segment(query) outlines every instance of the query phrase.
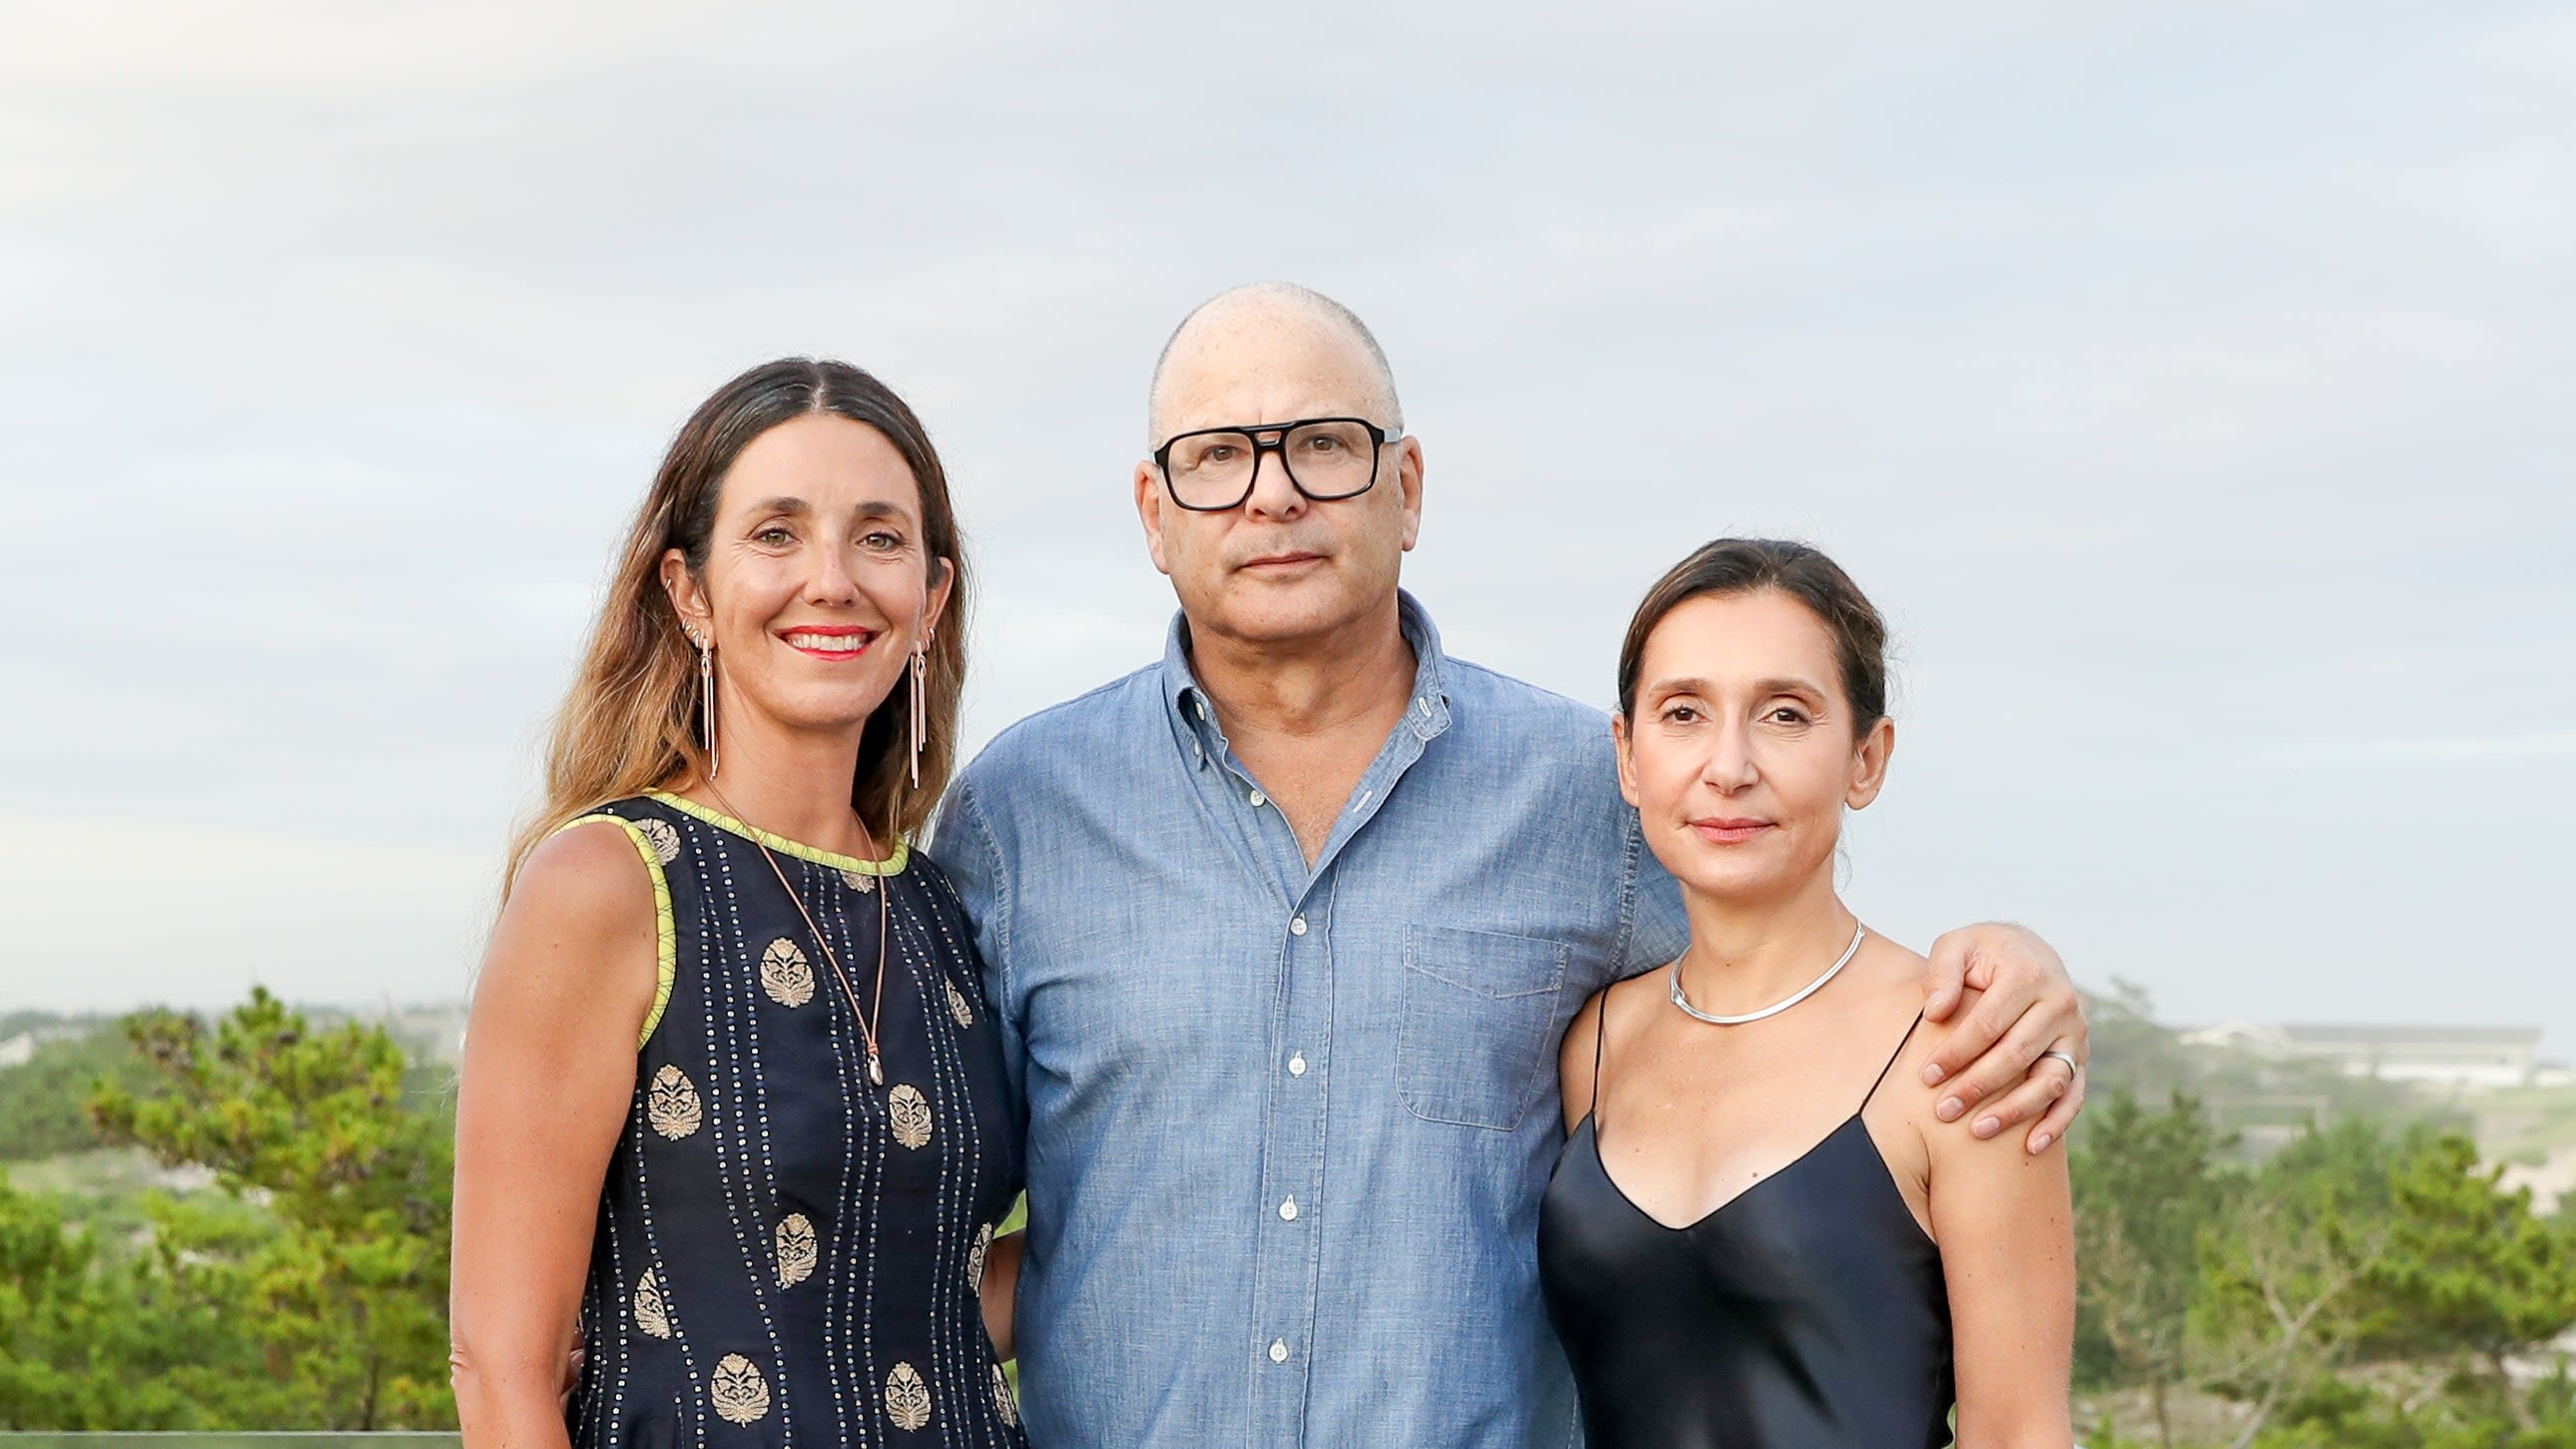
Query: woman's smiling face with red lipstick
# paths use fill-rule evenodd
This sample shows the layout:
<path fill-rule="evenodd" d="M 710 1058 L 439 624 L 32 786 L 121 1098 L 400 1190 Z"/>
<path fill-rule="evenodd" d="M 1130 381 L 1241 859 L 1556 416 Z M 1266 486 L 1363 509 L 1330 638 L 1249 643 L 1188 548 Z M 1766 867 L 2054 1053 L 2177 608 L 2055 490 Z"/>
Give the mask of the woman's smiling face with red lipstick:
<path fill-rule="evenodd" d="M 1678 880 L 1716 897 L 1752 900 L 1796 890 L 1831 862 L 1844 808 L 1864 808 L 1879 793 L 1892 743 L 1893 727 L 1882 718 L 1857 734 L 1839 675 L 1835 636 L 1801 601 L 1774 588 L 1688 599 L 1662 617 L 1645 643 L 1632 715 L 1615 720 L 1622 792 L 1639 809 L 1647 844 Z"/>
<path fill-rule="evenodd" d="M 746 445 L 722 481 L 705 568 L 693 576 L 676 550 L 664 562 L 664 580 L 682 620 L 714 640 L 724 713 L 748 708 L 794 731 L 859 729 L 897 685 L 917 635 L 937 622 L 948 591 L 946 561 L 925 557 L 918 486 L 900 452 L 877 430 L 832 413 L 815 413 L 776 426 Z"/>

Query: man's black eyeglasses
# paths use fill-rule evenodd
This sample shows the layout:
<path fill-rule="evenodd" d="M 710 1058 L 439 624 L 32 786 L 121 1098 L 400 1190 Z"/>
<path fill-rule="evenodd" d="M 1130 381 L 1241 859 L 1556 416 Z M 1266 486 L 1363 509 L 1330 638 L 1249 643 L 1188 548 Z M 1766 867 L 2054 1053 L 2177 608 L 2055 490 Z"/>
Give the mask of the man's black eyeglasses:
<path fill-rule="evenodd" d="M 1367 492 L 1376 483 L 1381 445 L 1400 441 L 1403 433 L 1358 418 L 1330 417 L 1256 426 L 1199 430 L 1176 435 L 1156 449 L 1153 456 L 1175 504 L 1192 511 L 1229 511 L 1241 506 L 1251 493 L 1261 454 L 1276 452 L 1293 487 L 1310 501 L 1338 501 Z"/>

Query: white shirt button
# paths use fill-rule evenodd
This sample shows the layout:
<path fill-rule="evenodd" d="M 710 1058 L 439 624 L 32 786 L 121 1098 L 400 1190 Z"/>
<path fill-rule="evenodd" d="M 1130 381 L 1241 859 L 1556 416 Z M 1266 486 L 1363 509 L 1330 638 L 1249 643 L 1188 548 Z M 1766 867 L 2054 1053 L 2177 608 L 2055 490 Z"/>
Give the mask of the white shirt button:
<path fill-rule="evenodd" d="M 1284 1221 L 1293 1221 L 1297 1218 L 1299 1210 L 1295 1199 L 1291 1196 L 1283 1201 L 1278 1210 L 1280 1218 Z"/>
<path fill-rule="evenodd" d="M 1307 1061 L 1301 1054 L 1294 1054 L 1287 1064 L 1287 1069 L 1292 1076 L 1302 1077 L 1307 1070 Z"/>
<path fill-rule="evenodd" d="M 1288 1356 L 1288 1349 L 1283 1340 L 1274 1340 L 1269 1347 L 1268 1355 L 1273 1363 L 1284 1363 Z"/>
<path fill-rule="evenodd" d="M 1432 702 L 1427 696 L 1418 701 L 1420 711 L 1426 718 L 1434 714 L 1434 707 Z"/>
<path fill-rule="evenodd" d="M 1267 803 L 1267 798 L 1264 793 L 1256 789 L 1249 793 L 1249 802 L 1252 807 L 1259 808 Z"/>
<path fill-rule="evenodd" d="M 1301 937 L 1307 933 L 1307 923 L 1301 915 L 1292 918 L 1289 929 L 1292 935 Z"/>

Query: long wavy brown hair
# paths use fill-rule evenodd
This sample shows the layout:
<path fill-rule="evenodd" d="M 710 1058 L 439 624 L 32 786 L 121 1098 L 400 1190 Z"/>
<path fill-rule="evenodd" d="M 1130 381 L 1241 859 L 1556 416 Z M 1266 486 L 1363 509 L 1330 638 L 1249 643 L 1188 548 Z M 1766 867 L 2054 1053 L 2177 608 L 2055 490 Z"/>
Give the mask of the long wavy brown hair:
<path fill-rule="evenodd" d="M 904 837 L 924 826 L 954 769 L 958 712 L 966 665 L 967 572 L 947 481 L 929 435 L 908 405 L 874 376 L 844 362 L 790 357 L 754 367 L 726 383 L 697 408 L 672 442 L 623 544 L 614 576 L 573 684 L 554 721 L 547 750 L 545 804 L 512 841 L 503 887 L 505 896 L 529 854 L 555 830 L 613 800 L 706 777 L 704 742 L 698 736 L 697 662 L 659 575 L 666 551 L 678 548 L 694 574 L 706 564 L 723 478 L 752 439 L 798 416 L 828 412 L 867 426 L 888 438 L 908 464 L 920 495 L 926 556 L 947 562 L 952 580 L 943 619 L 929 648 L 919 787 L 910 784 L 908 691 L 899 683 L 866 722 L 850 798 L 862 821 Z"/>

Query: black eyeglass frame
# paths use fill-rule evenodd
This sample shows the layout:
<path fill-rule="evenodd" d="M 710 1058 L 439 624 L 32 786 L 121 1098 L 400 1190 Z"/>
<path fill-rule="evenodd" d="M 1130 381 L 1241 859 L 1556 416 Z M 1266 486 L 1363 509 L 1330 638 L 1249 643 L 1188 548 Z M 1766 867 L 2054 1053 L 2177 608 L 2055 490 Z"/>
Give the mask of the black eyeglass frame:
<path fill-rule="evenodd" d="M 1327 416 L 1252 426 L 1225 426 L 1187 431 L 1165 440 L 1152 455 L 1174 504 L 1188 511 L 1227 512 L 1241 507 L 1257 484 L 1262 454 L 1277 453 L 1284 473 L 1297 493 L 1313 502 L 1344 501 L 1372 490 L 1382 467 L 1382 456 L 1375 450 L 1401 441 L 1405 434 L 1401 428 L 1381 426 L 1368 419 L 1348 416 Z M 1286 436 L 1297 428 L 1326 423 L 1350 423 L 1367 429 L 1374 443 L 1369 483 L 1348 492 L 1325 494 L 1309 490 L 1297 477 L 1284 449 Z M 1247 474 L 1242 493 L 1226 504 L 1192 504 L 1181 497 L 1169 470 L 1168 457 L 1175 445 L 1190 438 L 1222 434 L 1239 435 L 1249 440 L 1254 450 L 1254 462 Z M 1263 434 L 1275 434 L 1270 441 L 1263 441 Z"/>

